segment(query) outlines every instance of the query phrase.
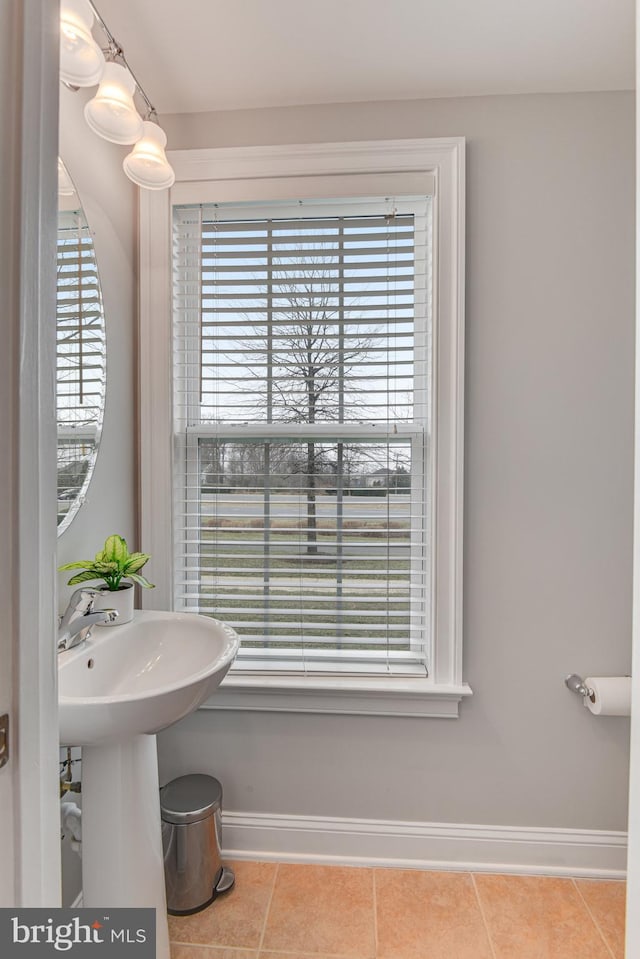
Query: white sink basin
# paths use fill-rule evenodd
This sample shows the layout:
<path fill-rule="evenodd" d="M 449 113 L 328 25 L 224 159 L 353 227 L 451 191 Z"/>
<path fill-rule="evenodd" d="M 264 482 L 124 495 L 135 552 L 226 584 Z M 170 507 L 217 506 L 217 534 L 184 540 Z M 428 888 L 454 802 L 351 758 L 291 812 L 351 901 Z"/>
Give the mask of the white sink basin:
<path fill-rule="evenodd" d="M 131 623 L 112 627 L 95 627 L 86 643 L 58 655 L 60 745 L 92 746 L 113 743 L 138 735 L 156 733 L 192 712 L 208 698 L 224 677 L 235 657 L 239 643 L 238 636 L 232 628 L 214 619 L 196 614 L 153 611 L 137 611 Z"/>

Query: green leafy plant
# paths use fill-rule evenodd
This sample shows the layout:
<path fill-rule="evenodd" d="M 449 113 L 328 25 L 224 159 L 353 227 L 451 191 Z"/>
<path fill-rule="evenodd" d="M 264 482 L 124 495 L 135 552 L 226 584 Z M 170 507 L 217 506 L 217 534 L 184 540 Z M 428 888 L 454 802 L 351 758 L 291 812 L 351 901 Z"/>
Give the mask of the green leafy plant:
<path fill-rule="evenodd" d="M 106 539 L 103 550 L 97 553 L 94 560 L 83 560 L 58 567 L 59 571 L 66 571 L 80 568 L 82 572 L 76 574 L 68 580 L 68 585 L 72 586 L 89 580 L 102 579 L 110 591 L 115 591 L 121 588 L 121 581 L 125 578 L 146 588 L 154 588 L 153 584 L 140 575 L 140 571 L 151 557 L 147 554 L 137 552 L 130 555 L 125 539 L 118 535 L 111 535 Z"/>

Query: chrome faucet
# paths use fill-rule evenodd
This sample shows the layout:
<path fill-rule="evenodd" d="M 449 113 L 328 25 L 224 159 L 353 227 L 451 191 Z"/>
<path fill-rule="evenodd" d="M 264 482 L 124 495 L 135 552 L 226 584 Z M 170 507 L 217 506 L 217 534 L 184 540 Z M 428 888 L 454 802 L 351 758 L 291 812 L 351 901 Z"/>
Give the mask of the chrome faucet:
<path fill-rule="evenodd" d="M 92 627 L 97 624 L 112 623 L 118 616 L 118 612 L 114 609 L 94 610 L 95 599 L 100 594 L 96 589 L 82 588 L 75 591 L 71 597 L 68 607 L 59 619 L 58 628 L 57 649 L 58 653 L 68 650 L 78 645 L 87 638 Z"/>

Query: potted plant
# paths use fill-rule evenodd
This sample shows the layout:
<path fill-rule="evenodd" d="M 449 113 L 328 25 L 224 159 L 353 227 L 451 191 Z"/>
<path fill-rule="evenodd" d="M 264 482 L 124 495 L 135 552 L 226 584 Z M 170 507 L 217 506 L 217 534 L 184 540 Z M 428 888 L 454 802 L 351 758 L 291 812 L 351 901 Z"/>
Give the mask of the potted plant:
<path fill-rule="evenodd" d="M 97 553 L 94 560 L 83 560 L 59 566 L 59 571 L 66 571 L 74 569 L 83 570 L 71 577 L 68 581 L 69 587 L 93 580 L 104 580 L 104 585 L 97 590 L 101 595 L 97 597 L 94 605 L 94 609 L 118 609 L 119 616 L 112 625 L 120 625 L 132 621 L 133 615 L 134 583 L 146 588 L 154 588 L 152 584 L 139 572 L 151 557 L 147 554 L 137 552 L 130 554 L 124 538 L 118 535 L 111 535 L 106 539 L 103 550 Z"/>

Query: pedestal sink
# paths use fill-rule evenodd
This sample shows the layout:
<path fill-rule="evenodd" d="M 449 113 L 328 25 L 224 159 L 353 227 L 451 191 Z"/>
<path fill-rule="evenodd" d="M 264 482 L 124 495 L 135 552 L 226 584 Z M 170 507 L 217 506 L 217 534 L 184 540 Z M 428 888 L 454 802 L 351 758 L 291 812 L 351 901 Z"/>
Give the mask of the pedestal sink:
<path fill-rule="evenodd" d="M 95 627 L 86 642 L 58 656 L 60 745 L 83 746 L 83 905 L 96 907 L 155 906 L 157 929 L 156 959 L 169 959 L 169 950 L 158 790 L 159 785 L 155 734 L 197 709 L 221 682 L 236 655 L 240 641 L 232 628 L 212 618 L 188 613 L 137 611 L 131 624 L 109 627 Z"/>

